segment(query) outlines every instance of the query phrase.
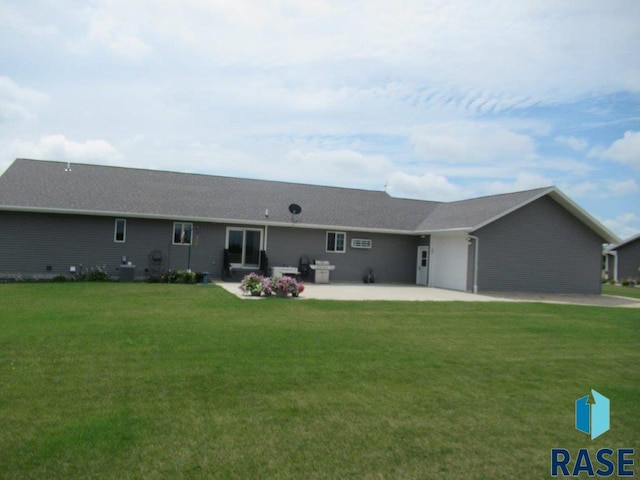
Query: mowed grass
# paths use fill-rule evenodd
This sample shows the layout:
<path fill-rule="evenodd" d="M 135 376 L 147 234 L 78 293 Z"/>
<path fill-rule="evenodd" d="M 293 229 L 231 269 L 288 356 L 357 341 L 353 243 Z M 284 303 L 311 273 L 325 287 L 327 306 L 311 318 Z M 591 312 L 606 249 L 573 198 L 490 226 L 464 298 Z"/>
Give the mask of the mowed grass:
<path fill-rule="evenodd" d="M 106 478 L 335 479 L 507 479 L 550 478 L 550 448 L 561 447 L 576 453 L 579 448 L 640 448 L 640 311 L 636 309 L 507 303 L 340 302 L 282 299 L 243 301 L 214 286 L 79 283 L 0 285 L 0 479 Z M 574 401 L 595 389 L 611 399 L 611 430 L 594 441 L 574 428 Z"/>
<path fill-rule="evenodd" d="M 640 288 L 627 286 L 611 285 L 603 284 L 602 289 L 602 293 L 607 295 L 622 296 L 640 299 Z"/>

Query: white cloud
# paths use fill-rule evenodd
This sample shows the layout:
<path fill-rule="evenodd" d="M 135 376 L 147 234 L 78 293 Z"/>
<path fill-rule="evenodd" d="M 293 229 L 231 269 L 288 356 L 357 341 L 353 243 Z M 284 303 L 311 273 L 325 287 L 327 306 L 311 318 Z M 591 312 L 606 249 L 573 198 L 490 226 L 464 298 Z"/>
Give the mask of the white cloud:
<path fill-rule="evenodd" d="M 607 196 L 621 208 L 638 203 L 638 180 L 630 181 L 626 165 L 638 165 L 636 117 L 640 89 L 639 2 L 633 0 L 562 2 L 528 0 L 506 3 L 502 0 L 403 1 L 400 5 L 389 1 L 281 0 L 190 0 L 162 2 L 146 0 L 95 0 L 83 7 L 68 2 L 0 2 L 0 27 L 6 27 L 5 76 L 0 78 L 0 161 L 18 156 L 116 163 L 125 158 L 130 166 L 381 189 L 386 181 L 393 195 L 450 199 L 558 184 L 571 195 L 587 199 L 596 211 Z M 620 139 L 588 154 L 601 138 Z M 595 154 L 616 162 L 594 161 Z M 63 135 L 40 137 L 51 132 L 67 132 Z"/>
<path fill-rule="evenodd" d="M 537 173 L 531 172 L 522 172 L 517 174 L 515 179 L 511 182 L 497 181 L 491 182 L 485 185 L 483 189 L 486 194 L 498 194 L 524 190 L 528 190 L 537 188 L 546 187 L 553 185 L 553 181 L 550 179 Z"/>
<path fill-rule="evenodd" d="M 627 131 L 622 138 L 613 142 L 609 148 L 599 153 L 603 157 L 628 165 L 637 169 L 640 169 L 640 132 Z"/>
<path fill-rule="evenodd" d="M 519 163 L 533 159 L 535 155 L 535 148 L 533 140 L 530 136 L 512 131 L 498 124 L 462 121 L 464 122 L 431 123 L 415 127 L 411 135 L 411 139 L 417 152 L 426 159 L 436 161 L 462 163 L 491 162 L 508 162 Z"/>
<path fill-rule="evenodd" d="M 4 76 L 0 76 L 0 122 L 30 119 L 36 118 L 36 110 L 43 104 L 48 101 L 48 95 L 33 89 L 19 85 L 9 78 Z"/>
<path fill-rule="evenodd" d="M 538 158 L 530 165 L 541 170 L 546 170 L 582 176 L 589 174 L 595 170 L 595 167 L 586 162 L 577 160 L 570 158 L 558 156 L 551 156 L 549 155 L 544 157 Z"/>
<path fill-rule="evenodd" d="M 40 22 L 35 17 L 33 12 L 26 13 L 21 10 L 19 5 L 12 5 L 7 2 L 0 2 L 0 29 L 6 36 L 8 31 L 17 34 L 29 36 L 36 38 L 40 41 L 49 40 L 51 36 L 59 33 L 58 29 L 50 23 L 50 18 Z"/>
<path fill-rule="evenodd" d="M 603 220 L 603 224 L 622 239 L 626 239 L 638 234 L 640 231 L 640 217 L 638 214 L 631 212 L 627 212 L 612 218 Z"/>
<path fill-rule="evenodd" d="M 17 140 L 10 143 L 6 148 L 6 154 L 12 158 L 26 158 L 93 163 L 120 164 L 123 158 L 119 151 L 107 141 L 99 139 L 95 139 L 79 142 L 68 139 L 63 135 L 49 135 L 41 138 L 36 142 Z"/>
<path fill-rule="evenodd" d="M 559 136 L 555 138 L 556 142 L 560 144 L 565 145 L 574 150 L 580 152 L 585 151 L 588 147 L 588 142 L 586 139 L 573 136 Z"/>
<path fill-rule="evenodd" d="M 393 196 L 403 198 L 411 198 L 438 201 L 446 201 L 457 200 L 468 196 L 469 191 L 457 185 L 453 184 L 444 176 L 431 173 L 427 173 L 422 175 L 412 175 L 402 172 L 394 172 L 389 178 L 387 182 L 387 192 Z"/>
<path fill-rule="evenodd" d="M 633 179 L 629 179 L 617 182 L 613 181 L 609 182 L 608 187 L 609 191 L 614 194 L 612 195 L 621 196 L 632 195 L 640 192 L 640 187 L 637 182 Z"/>
<path fill-rule="evenodd" d="M 87 27 L 88 31 L 86 37 L 89 43 L 77 45 L 77 44 L 71 46 L 72 50 L 81 52 L 91 45 L 96 45 L 106 49 L 110 53 L 119 57 L 131 60 L 137 60 L 142 58 L 148 54 L 151 49 L 150 45 L 141 39 L 137 32 L 138 28 L 135 24 L 140 18 L 135 19 L 129 18 L 119 15 L 114 15 L 114 13 L 104 9 L 87 10 L 86 16 L 88 25 Z"/>
<path fill-rule="evenodd" d="M 382 190 L 385 176 L 392 167 L 389 160 L 383 155 L 375 155 L 365 154 L 345 148 L 336 150 L 321 150 L 315 151 L 293 150 L 289 152 L 285 161 L 272 163 L 271 166 L 276 168 L 280 175 L 281 179 L 306 183 L 373 188 L 376 184 Z"/>
<path fill-rule="evenodd" d="M 355 75 L 362 75 L 360 68 L 364 64 L 376 74 L 394 72 L 398 77 L 415 80 L 444 94 L 443 102 L 453 101 L 469 111 L 489 111 L 575 98 L 593 91 L 640 90 L 640 66 L 634 46 L 640 42 L 637 20 L 640 8 L 634 1 L 603 6 L 600 2 L 589 0 L 565 3 L 524 0 L 505 5 L 502 0 L 430 2 L 411 0 L 404 2 L 401 8 L 384 0 L 341 2 L 322 0 L 257 2 L 250 0 L 220 1 L 188 0 L 177 2 L 102 0 L 89 16 L 89 37 L 116 52 L 141 56 L 151 49 L 165 52 L 164 58 L 182 65 L 184 57 L 207 66 L 303 67 L 313 65 L 334 65 L 338 62 Z M 327 69 L 329 77 L 336 72 Z"/>
<path fill-rule="evenodd" d="M 615 197 L 632 199 L 634 195 L 640 192 L 640 185 L 633 179 L 617 181 L 609 179 L 595 179 L 577 183 L 571 183 L 568 181 L 563 181 L 558 185 L 562 191 L 572 198 L 579 198 L 599 202 L 599 203 L 606 202 L 608 205 Z"/>
<path fill-rule="evenodd" d="M 618 197 L 632 196 L 640 191 L 640 187 L 634 179 L 629 179 L 620 181 L 609 180 L 597 182 L 595 181 L 586 181 L 578 184 L 562 183 L 560 189 L 571 197 L 578 198 L 600 199 L 604 200 L 611 199 L 611 196 Z"/>
<path fill-rule="evenodd" d="M 579 184 L 564 184 L 560 186 L 561 190 L 570 197 L 574 198 L 578 198 L 590 196 L 599 194 L 600 192 L 598 185 L 590 181 L 586 181 Z"/>

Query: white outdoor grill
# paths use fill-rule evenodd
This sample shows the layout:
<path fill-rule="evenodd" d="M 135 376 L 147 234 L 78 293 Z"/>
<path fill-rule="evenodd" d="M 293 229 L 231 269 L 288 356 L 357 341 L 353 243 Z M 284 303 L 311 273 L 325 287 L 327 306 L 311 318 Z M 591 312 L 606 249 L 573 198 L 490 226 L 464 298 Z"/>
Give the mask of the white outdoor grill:
<path fill-rule="evenodd" d="M 335 265 L 331 265 L 328 261 L 320 260 L 316 260 L 314 264 L 309 267 L 315 271 L 315 283 L 320 284 L 329 284 L 330 272 L 335 269 Z"/>

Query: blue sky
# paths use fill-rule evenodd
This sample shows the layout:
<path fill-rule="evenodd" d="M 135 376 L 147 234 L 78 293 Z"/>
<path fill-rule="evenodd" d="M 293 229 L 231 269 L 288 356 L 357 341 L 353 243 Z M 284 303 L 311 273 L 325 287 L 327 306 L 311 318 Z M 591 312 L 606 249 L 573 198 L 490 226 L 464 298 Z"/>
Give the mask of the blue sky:
<path fill-rule="evenodd" d="M 640 2 L 634 0 L 528 1 L 355 1 L 137 0 L 57 1 L 0 0 L 0 172 L 16 157 L 82 162 L 313 183 L 388 191 L 393 196 L 445 201 L 554 184 L 623 239 L 640 232 Z"/>

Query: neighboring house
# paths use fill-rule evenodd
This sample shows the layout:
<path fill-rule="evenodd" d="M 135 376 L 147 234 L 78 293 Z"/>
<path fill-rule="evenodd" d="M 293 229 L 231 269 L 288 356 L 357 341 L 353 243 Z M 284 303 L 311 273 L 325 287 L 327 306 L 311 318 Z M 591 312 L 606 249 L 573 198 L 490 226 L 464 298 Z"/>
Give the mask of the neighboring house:
<path fill-rule="evenodd" d="M 630 278 L 640 280 L 640 233 L 615 245 L 608 247 L 605 251 L 605 270 L 607 270 L 609 277 L 617 281 L 621 281 Z"/>
<path fill-rule="evenodd" d="M 121 274 L 123 261 L 133 263 L 138 280 L 173 268 L 207 272 L 218 279 L 231 270 L 238 281 L 244 273 L 271 266 L 298 266 L 302 259 L 329 261 L 336 268 L 331 273 L 331 282 L 359 282 L 372 269 L 378 283 L 419 284 L 466 291 L 508 291 L 600 294 L 602 244 L 620 241 L 611 232 L 554 187 L 445 203 L 394 198 L 384 192 L 92 165 L 17 159 L 0 178 L 0 277 L 46 278 L 101 265 L 115 278 Z M 292 203 L 301 206 L 300 214 L 290 213 Z"/>

